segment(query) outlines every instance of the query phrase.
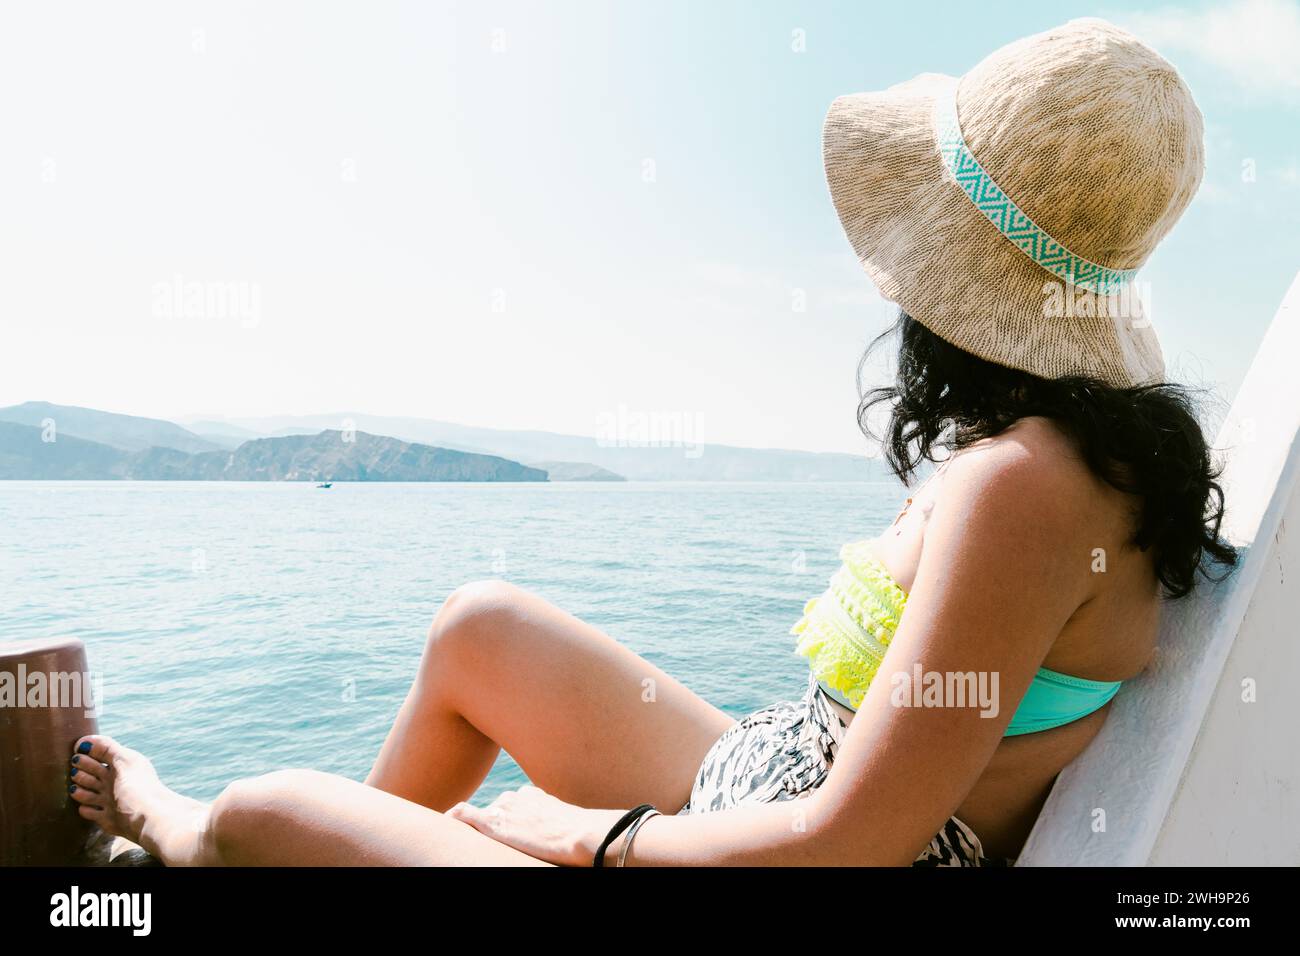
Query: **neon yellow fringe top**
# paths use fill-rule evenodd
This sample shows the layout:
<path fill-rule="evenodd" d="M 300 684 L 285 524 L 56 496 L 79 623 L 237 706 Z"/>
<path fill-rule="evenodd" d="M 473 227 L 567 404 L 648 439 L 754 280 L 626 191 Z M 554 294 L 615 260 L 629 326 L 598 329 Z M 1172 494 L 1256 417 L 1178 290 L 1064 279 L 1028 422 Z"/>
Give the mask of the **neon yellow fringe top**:
<path fill-rule="evenodd" d="M 869 540 L 846 544 L 839 553 L 844 564 L 833 574 L 826 592 L 806 603 L 803 615 L 791 630 L 797 637 L 796 652 L 808 659 L 812 674 L 831 698 L 857 711 L 883 660 L 904 611 L 908 597 L 872 552 Z M 1120 688 L 1120 681 L 1094 681 L 1039 668 L 1004 733 L 1008 736 L 1044 731 L 1081 718 L 1104 706 Z"/>
<path fill-rule="evenodd" d="M 803 615 L 790 632 L 797 637 L 796 652 L 808 659 L 814 678 L 856 710 L 859 706 L 882 661 L 902 615 L 907 596 L 872 552 L 868 540 L 844 545 L 839 553 L 843 563 L 830 580 L 829 587 L 822 595 L 807 602 Z"/>

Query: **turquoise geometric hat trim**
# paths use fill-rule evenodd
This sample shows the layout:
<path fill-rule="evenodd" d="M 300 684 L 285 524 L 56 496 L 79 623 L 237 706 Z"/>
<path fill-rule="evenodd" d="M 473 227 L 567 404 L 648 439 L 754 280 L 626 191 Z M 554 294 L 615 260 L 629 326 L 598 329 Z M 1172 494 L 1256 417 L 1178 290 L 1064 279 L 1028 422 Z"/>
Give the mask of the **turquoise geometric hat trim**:
<path fill-rule="evenodd" d="M 1032 260 L 1061 279 L 1077 287 L 1105 296 L 1116 292 L 1136 275 L 1137 269 L 1122 270 L 1105 267 L 1072 253 L 1031 220 L 992 179 L 975 158 L 963 138 L 958 119 L 956 99 L 957 84 L 953 81 L 950 96 L 942 91 L 935 100 L 935 131 L 942 160 L 973 204 L 998 230 Z"/>

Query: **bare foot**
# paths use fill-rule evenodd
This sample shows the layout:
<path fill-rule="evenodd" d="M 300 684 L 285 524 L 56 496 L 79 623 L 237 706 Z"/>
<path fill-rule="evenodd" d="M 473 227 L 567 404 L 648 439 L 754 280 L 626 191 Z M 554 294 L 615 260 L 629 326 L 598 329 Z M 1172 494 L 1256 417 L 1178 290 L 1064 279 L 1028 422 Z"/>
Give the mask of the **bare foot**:
<path fill-rule="evenodd" d="M 78 806 L 80 816 L 95 823 L 106 832 L 135 842 L 170 866 L 197 865 L 214 862 L 208 830 L 209 806 L 171 791 L 161 783 L 150 761 L 140 753 L 124 747 L 111 738 L 103 735 L 91 735 L 78 740 L 71 761 L 69 793 Z"/>

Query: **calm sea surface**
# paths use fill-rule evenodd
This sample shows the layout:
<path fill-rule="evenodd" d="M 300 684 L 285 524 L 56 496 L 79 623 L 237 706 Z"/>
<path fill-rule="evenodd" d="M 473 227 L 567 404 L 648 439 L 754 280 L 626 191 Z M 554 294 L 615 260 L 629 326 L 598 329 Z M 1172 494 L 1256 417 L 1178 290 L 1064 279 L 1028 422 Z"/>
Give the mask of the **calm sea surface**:
<path fill-rule="evenodd" d="M 192 796 L 210 800 L 231 779 L 289 766 L 308 766 L 361 779 L 367 772 L 415 672 L 428 625 L 442 600 L 461 582 L 495 576 L 526 587 L 603 629 L 735 716 L 801 692 L 807 675 L 787 633 L 807 598 L 823 590 L 843 542 L 881 531 L 901 503 L 898 485 L 854 484 L 337 484 L 327 491 L 302 483 L 0 482 L 0 640 L 74 636 L 86 641 L 91 669 L 103 677 L 102 729 L 152 757 L 166 783 Z M 477 798 L 483 800 L 525 779 L 504 755 Z"/>

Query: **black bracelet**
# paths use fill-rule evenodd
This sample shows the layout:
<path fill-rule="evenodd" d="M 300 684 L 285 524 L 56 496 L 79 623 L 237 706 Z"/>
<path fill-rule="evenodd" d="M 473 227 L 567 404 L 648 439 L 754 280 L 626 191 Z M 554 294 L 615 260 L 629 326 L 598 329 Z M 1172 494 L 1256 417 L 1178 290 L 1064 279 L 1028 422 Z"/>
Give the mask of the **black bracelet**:
<path fill-rule="evenodd" d="M 638 819 L 647 812 L 657 810 L 653 805 L 643 804 L 628 811 L 615 823 L 596 852 L 592 865 L 596 868 L 603 868 L 605 853 L 614 840 Z"/>

